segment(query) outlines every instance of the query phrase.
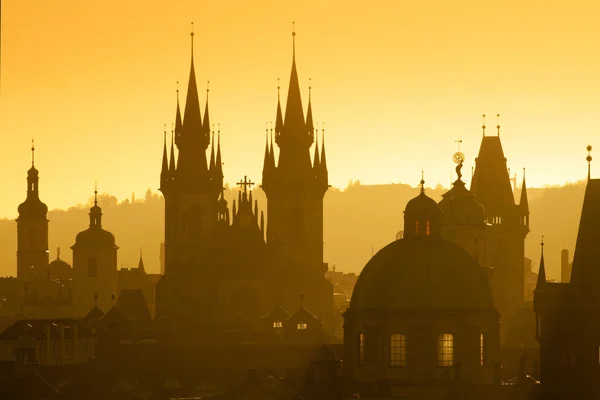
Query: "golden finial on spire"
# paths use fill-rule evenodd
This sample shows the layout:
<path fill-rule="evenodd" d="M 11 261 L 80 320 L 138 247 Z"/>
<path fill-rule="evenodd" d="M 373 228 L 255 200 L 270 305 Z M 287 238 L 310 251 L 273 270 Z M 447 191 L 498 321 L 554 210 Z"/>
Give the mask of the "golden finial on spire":
<path fill-rule="evenodd" d="M 424 177 L 424 170 L 422 170 L 422 178 L 420 182 L 421 188 L 421 193 L 424 193 L 424 182 L 425 184 Z"/>
<path fill-rule="evenodd" d="M 97 192 L 98 194 L 97 189 L 97 181 L 95 181 L 94 199 L 94 205 L 97 206 Z"/>
<path fill-rule="evenodd" d="M 193 46 L 194 32 L 194 24 L 195 23 L 191 22 L 191 34 L 190 32 L 191 40 L 191 53 L 193 57 Z"/>
<path fill-rule="evenodd" d="M 544 241 L 544 235 L 542 235 L 541 242 L 541 251 L 543 257 Z"/>
<path fill-rule="evenodd" d="M 482 117 L 483 119 L 483 126 L 482 124 L 483 135 L 485 138 L 485 131 L 486 127 L 485 122 L 485 117 L 486 117 L 484 113 Z"/>
<path fill-rule="evenodd" d="M 500 114 L 497 114 L 497 119 L 498 123 L 497 126 L 498 138 L 500 135 Z"/>
<path fill-rule="evenodd" d="M 31 149 L 32 153 L 32 168 L 34 165 L 34 156 L 35 148 L 34 141 L 33 137 L 31 141 L 32 145 Z"/>
<path fill-rule="evenodd" d="M 293 30 L 292 34 L 293 40 L 293 60 L 295 60 L 295 38 L 296 34 L 295 29 L 295 22 L 292 22 L 293 26 Z"/>
<path fill-rule="evenodd" d="M 312 78 L 309 78 L 309 101 L 310 103 L 311 96 L 312 82 Z"/>
<path fill-rule="evenodd" d="M 588 180 L 592 179 L 591 178 L 591 163 L 592 159 L 591 155 L 592 147 L 593 146 L 589 145 L 586 148 L 587 152 L 588 150 L 588 155 L 586 158 L 586 159 L 588 163 Z"/>

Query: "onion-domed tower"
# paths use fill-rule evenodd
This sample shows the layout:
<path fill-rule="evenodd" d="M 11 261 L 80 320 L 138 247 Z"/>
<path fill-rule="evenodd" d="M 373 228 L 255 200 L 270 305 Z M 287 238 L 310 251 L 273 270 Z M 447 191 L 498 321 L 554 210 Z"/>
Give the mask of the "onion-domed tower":
<path fill-rule="evenodd" d="M 26 281 L 33 280 L 41 280 L 46 278 L 49 261 L 48 238 L 48 231 L 47 206 L 40 200 L 38 187 L 39 179 L 39 173 L 34 164 L 34 156 L 35 148 L 32 141 L 32 164 L 27 174 L 27 199 L 18 206 L 19 217 L 16 219 L 17 225 L 17 275 L 18 279 Z"/>
<path fill-rule="evenodd" d="M 115 242 L 114 234 L 103 229 L 101 224 L 102 212 L 98 205 L 96 189 L 94 205 L 90 210 L 90 225 L 88 229 L 79 233 L 76 237 L 76 242 L 71 248 L 73 252 L 73 300 L 75 316 L 83 316 L 94 307 L 94 294 L 98 295 L 97 305 L 102 309 L 107 310 L 113 306 L 111 298 L 117 292 L 117 253 L 118 247 Z"/>
<path fill-rule="evenodd" d="M 380 250 L 366 265 L 358 278 L 348 310 L 344 313 L 344 369 L 347 377 L 367 382 L 387 382 L 389 389 L 394 388 L 407 393 L 408 398 L 418 393 L 422 398 L 424 387 L 434 386 L 437 394 L 447 386 L 449 391 L 455 379 L 474 384 L 493 383 L 499 357 L 499 314 L 495 308 L 489 284 L 477 263 L 466 251 L 440 235 L 440 220 L 442 213 L 436 202 L 425 194 L 422 181 L 421 193 L 407 204 L 405 211 L 404 236 Z"/>

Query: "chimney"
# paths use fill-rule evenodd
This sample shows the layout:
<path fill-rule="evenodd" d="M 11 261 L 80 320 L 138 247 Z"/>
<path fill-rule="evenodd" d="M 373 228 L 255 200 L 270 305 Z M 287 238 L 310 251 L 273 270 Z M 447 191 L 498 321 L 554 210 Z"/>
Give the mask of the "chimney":
<path fill-rule="evenodd" d="M 572 265 L 569 264 L 569 250 L 567 249 L 562 249 L 561 252 L 561 282 L 564 283 L 569 283 L 571 274 L 571 271 Z"/>

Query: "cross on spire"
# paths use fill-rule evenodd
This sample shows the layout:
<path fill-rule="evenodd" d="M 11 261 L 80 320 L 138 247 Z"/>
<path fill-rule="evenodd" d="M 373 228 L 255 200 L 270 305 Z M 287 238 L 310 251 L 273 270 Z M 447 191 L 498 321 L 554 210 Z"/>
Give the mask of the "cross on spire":
<path fill-rule="evenodd" d="M 460 144 L 464 141 L 462 141 L 459 136 L 456 141 L 455 139 L 455 143 L 457 143 L 457 151 L 460 152 Z"/>
<path fill-rule="evenodd" d="M 244 175 L 244 180 L 236 183 L 238 184 L 236 185 L 240 185 L 238 186 L 243 187 L 244 193 L 246 193 L 248 188 L 256 184 L 255 183 L 248 180 L 246 175 L 245 177 Z"/>

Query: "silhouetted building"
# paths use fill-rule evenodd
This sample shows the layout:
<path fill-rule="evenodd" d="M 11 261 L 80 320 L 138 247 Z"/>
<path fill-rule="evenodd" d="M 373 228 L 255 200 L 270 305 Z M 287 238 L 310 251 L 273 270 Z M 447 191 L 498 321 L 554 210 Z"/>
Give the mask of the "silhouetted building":
<path fill-rule="evenodd" d="M 156 283 L 149 274 L 146 273 L 146 272 L 141 252 L 140 250 L 140 257 L 137 268 L 120 268 L 117 272 L 117 296 L 120 297 L 123 290 L 137 289 L 141 290 L 144 295 L 146 304 L 147 304 L 151 313 L 154 314 L 155 298 L 155 287 Z"/>
<path fill-rule="evenodd" d="M 34 164 L 34 155 L 35 150 L 32 144 L 32 165 L 27 174 L 27 199 L 18 206 L 19 217 L 16 219 L 17 225 L 17 276 L 20 280 L 25 281 L 41 280 L 46 278 L 49 261 L 48 238 L 48 222 L 47 215 L 48 207 L 39 199 L 39 173 Z"/>
<path fill-rule="evenodd" d="M 102 309 L 108 310 L 112 304 L 111 299 L 117 292 L 117 253 L 118 247 L 115 242 L 115 236 L 102 228 L 102 211 L 97 202 L 97 191 L 95 191 L 94 206 L 89 210 L 90 224 L 88 229 L 79 233 L 76 238 L 75 244 L 71 247 L 73 251 L 73 281 L 74 315 L 80 317 L 86 315 L 94 306 L 94 294 L 98 294 L 97 305 Z"/>
<path fill-rule="evenodd" d="M 600 247 L 597 242 L 600 235 L 600 179 L 589 179 L 586 187 L 573 261 L 571 277 L 568 283 L 547 282 L 542 246 L 542 252 L 537 286 L 535 291 L 536 337 L 540 345 L 540 379 L 542 383 L 542 395 L 539 399 L 597 399 L 600 395 L 600 323 L 600 303 L 598 297 L 600 286 L 600 270 L 597 265 L 600 258 Z"/>
<path fill-rule="evenodd" d="M 26 320 L 19 320 L 0 334 L 0 361 L 11 361 L 17 364 L 29 363 L 34 368 L 38 366 L 55 366 L 85 363 L 94 358 L 95 352 L 96 339 L 88 329 L 76 320 L 72 319 L 30 319 Z"/>
<path fill-rule="evenodd" d="M 390 393 L 404 393 L 404 397 L 440 398 L 454 386 L 454 382 L 458 381 L 473 385 L 491 384 L 498 380 L 500 349 L 499 314 L 495 307 L 488 281 L 477 262 L 461 247 L 441 237 L 441 221 L 442 213 L 437 203 L 425 195 L 422 181 L 421 194 L 407 203 L 404 218 L 404 237 L 383 248 L 365 266 L 358 279 L 349 308 L 344 315 L 344 368 L 346 376 L 364 382 L 386 382 Z"/>
<path fill-rule="evenodd" d="M 519 204 L 515 203 L 513 192 L 505 158 L 500 139 L 500 125 L 497 126 L 498 136 L 485 136 L 485 124 L 483 130 L 483 136 L 478 156 L 475 160 L 475 168 L 470 191 L 484 208 L 486 221 L 490 225 L 486 240 L 488 246 L 487 250 L 486 261 L 493 270 L 492 283 L 495 305 L 504 318 L 508 318 L 522 306 L 524 299 L 524 241 L 529 231 L 529 212 L 525 176 L 523 180 Z"/>
<path fill-rule="evenodd" d="M 311 163 L 309 149 L 314 139 L 310 100 L 307 123 L 304 119 L 295 64 L 293 64 L 285 123 L 279 103 L 275 139 L 281 149 L 279 167 L 275 165 L 273 143 L 267 145 L 263 175 L 263 188 L 267 194 L 269 215 L 267 238 L 265 243 L 265 219 L 250 189 L 254 183 L 245 178 L 237 184 L 242 187 L 230 212 L 224 196 L 220 132 L 216 133 L 217 144 L 215 149 L 215 131 L 211 132 L 209 119 L 208 94 L 203 118 L 201 115 L 192 53 L 190 76 L 183 119 L 177 100 L 176 119 L 170 151 L 167 147 L 166 132 L 163 152 L 160 189 L 165 198 L 165 273 L 156 286 L 156 315 L 162 326 L 176 326 L 182 329 L 204 327 L 212 329 L 259 329 L 260 317 L 266 315 L 270 309 L 280 305 L 288 309 L 298 309 L 300 295 L 304 293 L 309 308 L 330 322 L 332 311 L 332 287 L 324 277 L 326 268 L 322 259 L 322 200 L 327 187 L 327 169 L 324 149 L 316 150 L 315 165 Z M 205 156 L 211 143 L 210 160 Z M 175 158 L 175 145 L 179 156 Z"/>
<path fill-rule="evenodd" d="M 272 136 L 271 143 L 267 142 L 264 158 L 262 186 L 268 200 L 267 244 L 274 267 L 274 286 L 276 301 L 287 309 L 297 309 L 300 295 L 304 294 L 307 307 L 322 318 L 328 331 L 332 331 L 333 303 L 333 289 L 331 283 L 324 277 L 327 267 L 323 262 L 323 198 L 329 186 L 324 134 L 322 129 L 321 148 L 315 137 L 311 99 L 309 94 L 306 121 L 304 115 L 295 58 L 295 33 L 293 33 L 294 43 L 292 67 L 284 119 L 279 98 L 276 111 L 275 142 L 280 149 L 277 164 Z M 315 142 L 313 159 L 311 164 L 310 147 Z"/>

